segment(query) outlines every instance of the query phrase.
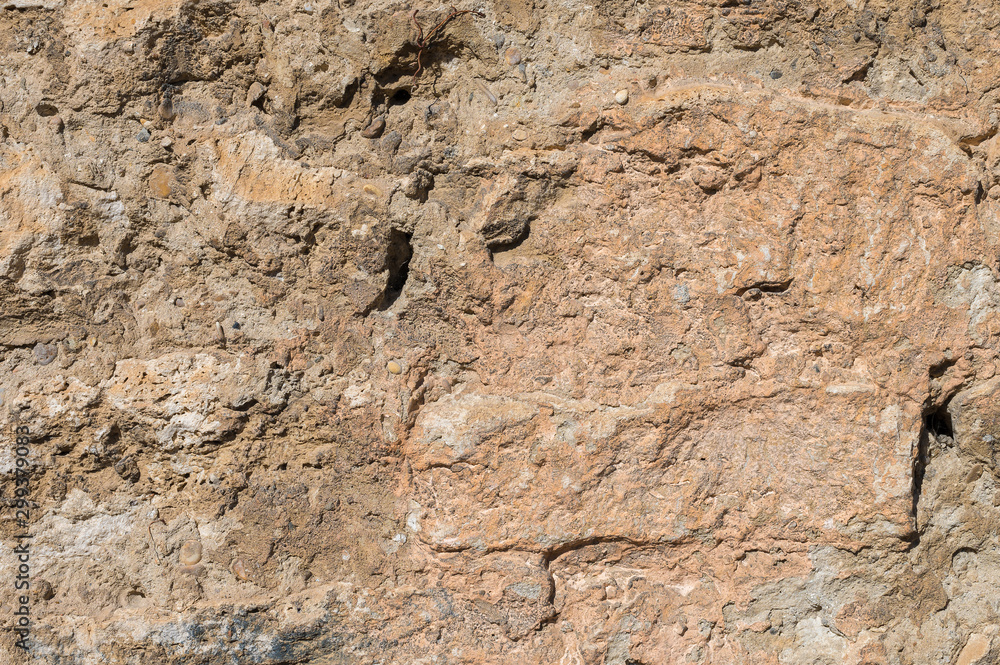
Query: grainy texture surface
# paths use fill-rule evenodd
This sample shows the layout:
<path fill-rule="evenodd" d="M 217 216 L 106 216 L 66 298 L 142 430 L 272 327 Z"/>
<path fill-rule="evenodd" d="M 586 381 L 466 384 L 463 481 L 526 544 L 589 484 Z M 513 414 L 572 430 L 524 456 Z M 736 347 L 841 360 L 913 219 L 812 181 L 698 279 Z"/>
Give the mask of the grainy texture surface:
<path fill-rule="evenodd" d="M 0 7 L 0 463 L 0 623 L 15 623 L 15 427 L 30 429 L 31 635 L 26 656 L 0 631 L 6 663 L 218 665 L 449 663 L 856 665 L 1000 663 L 1000 455 L 1000 264 L 1000 7 L 988 0 L 740 0 L 489 0 L 455 7 L 352 0 L 237 1 L 219 0 L 6 0 Z"/>

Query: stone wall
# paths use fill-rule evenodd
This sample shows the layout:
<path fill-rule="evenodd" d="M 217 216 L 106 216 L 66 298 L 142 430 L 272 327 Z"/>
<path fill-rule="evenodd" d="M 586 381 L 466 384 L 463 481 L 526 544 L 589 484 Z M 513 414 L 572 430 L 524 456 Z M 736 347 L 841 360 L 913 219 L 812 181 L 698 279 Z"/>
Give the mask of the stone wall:
<path fill-rule="evenodd" d="M 1000 5 L 982 0 L 799 2 L 792 0 L 492 0 L 458 6 L 339 0 L 8 0 L 0 8 L 0 626 L 17 626 L 17 543 L 30 542 L 29 652 L 5 629 L 0 642 L 12 662 L 135 665 L 529 663 L 570 665 L 995 663 L 999 661 L 1000 377 L 996 375 L 1000 325 Z M 18 467 L 17 427 L 27 440 L 29 467 Z"/>

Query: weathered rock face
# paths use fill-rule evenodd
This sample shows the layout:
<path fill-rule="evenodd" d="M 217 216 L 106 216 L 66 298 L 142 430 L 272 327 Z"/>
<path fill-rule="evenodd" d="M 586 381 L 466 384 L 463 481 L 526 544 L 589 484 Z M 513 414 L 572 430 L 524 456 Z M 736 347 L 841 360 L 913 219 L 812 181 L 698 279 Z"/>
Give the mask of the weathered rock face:
<path fill-rule="evenodd" d="M 13 0 L 0 10 L 0 488 L 3 498 L 0 621 L 15 625 L 18 534 L 31 532 L 29 653 L 2 632 L 7 661 L 66 663 L 767 663 L 798 664 L 996 663 L 999 659 L 1000 489 L 1000 165 L 999 8 L 988 2 L 610 1 L 495 0 L 454 9 L 401 3 Z M 17 428 L 28 428 L 28 526 L 17 522 Z"/>

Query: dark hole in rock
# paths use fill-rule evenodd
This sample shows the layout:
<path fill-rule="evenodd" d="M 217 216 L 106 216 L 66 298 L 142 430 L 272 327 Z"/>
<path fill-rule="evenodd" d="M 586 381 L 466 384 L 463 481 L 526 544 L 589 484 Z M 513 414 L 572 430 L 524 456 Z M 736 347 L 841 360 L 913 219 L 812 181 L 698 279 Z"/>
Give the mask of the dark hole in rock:
<path fill-rule="evenodd" d="M 379 309 L 384 310 L 392 306 L 401 294 L 408 277 L 408 266 L 413 254 L 411 243 L 412 235 L 395 229 L 391 231 L 387 251 L 386 263 L 389 273 L 385 293 Z"/>
<path fill-rule="evenodd" d="M 925 411 L 923 417 L 923 426 L 920 432 L 918 442 L 918 450 L 913 462 L 912 497 L 912 513 L 915 519 L 918 514 L 918 507 L 922 491 L 922 485 L 929 457 L 929 452 L 933 443 L 940 437 L 954 438 L 952 418 L 948 410 L 948 402 L 941 406 Z M 915 533 L 911 547 L 919 544 L 919 533 Z"/>
<path fill-rule="evenodd" d="M 926 414 L 924 419 L 925 427 L 932 436 L 941 436 L 954 437 L 952 419 L 946 407 L 942 407 L 930 412 Z"/>
<path fill-rule="evenodd" d="M 398 89 L 391 97 L 389 101 L 391 105 L 403 105 L 410 101 L 411 97 L 411 93 L 407 90 L 403 89 Z"/>
<path fill-rule="evenodd" d="M 37 105 L 35 110 L 40 116 L 44 117 L 48 117 L 56 115 L 58 111 L 57 107 L 48 103 L 42 102 Z"/>
<path fill-rule="evenodd" d="M 929 376 L 932 378 L 940 378 L 958 361 L 955 359 L 951 359 L 949 360 L 945 360 L 935 365 L 929 366 Z"/>

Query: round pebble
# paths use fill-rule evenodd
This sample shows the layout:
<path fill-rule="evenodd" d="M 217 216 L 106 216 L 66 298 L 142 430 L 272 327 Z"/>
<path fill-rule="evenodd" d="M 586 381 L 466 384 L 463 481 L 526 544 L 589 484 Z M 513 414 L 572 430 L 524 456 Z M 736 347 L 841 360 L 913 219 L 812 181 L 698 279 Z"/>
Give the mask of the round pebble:
<path fill-rule="evenodd" d="M 36 362 L 41 365 L 46 365 L 51 363 L 57 356 L 57 347 L 52 344 L 37 343 L 33 349 Z"/>
<path fill-rule="evenodd" d="M 189 566 L 197 564 L 202 559 L 202 546 L 200 542 L 195 540 L 187 540 L 182 545 L 178 557 L 179 562 L 184 565 Z"/>
<path fill-rule="evenodd" d="M 769 75 L 772 80 L 776 80 L 781 78 L 784 74 L 779 70 L 772 70 Z"/>
<path fill-rule="evenodd" d="M 390 373 L 397 375 L 401 373 L 402 371 L 401 365 L 394 361 L 389 361 L 387 364 L 387 368 Z"/>
<path fill-rule="evenodd" d="M 374 119 L 368 127 L 361 132 L 361 133 L 364 138 L 373 139 L 380 137 L 384 130 L 386 125 L 384 118 L 380 117 Z"/>
<path fill-rule="evenodd" d="M 522 57 L 518 49 L 511 47 L 506 50 L 505 55 L 506 60 L 509 65 L 514 66 L 520 64 L 522 60 Z"/>
<path fill-rule="evenodd" d="M 138 141 L 144 143 L 149 141 L 151 136 L 150 132 L 144 128 L 137 134 L 136 138 Z"/>
<path fill-rule="evenodd" d="M 627 90 L 623 89 L 616 92 L 615 97 L 615 101 L 620 105 L 624 105 L 628 103 L 629 99 L 629 94 Z"/>
<path fill-rule="evenodd" d="M 174 305 L 178 307 L 183 307 L 185 303 L 183 299 L 179 297 L 174 300 Z"/>
<path fill-rule="evenodd" d="M 513 138 L 518 141 L 523 141 L 527 139 L 527 133 L 522 129 L 517 129 L 512 134 Z"/>

